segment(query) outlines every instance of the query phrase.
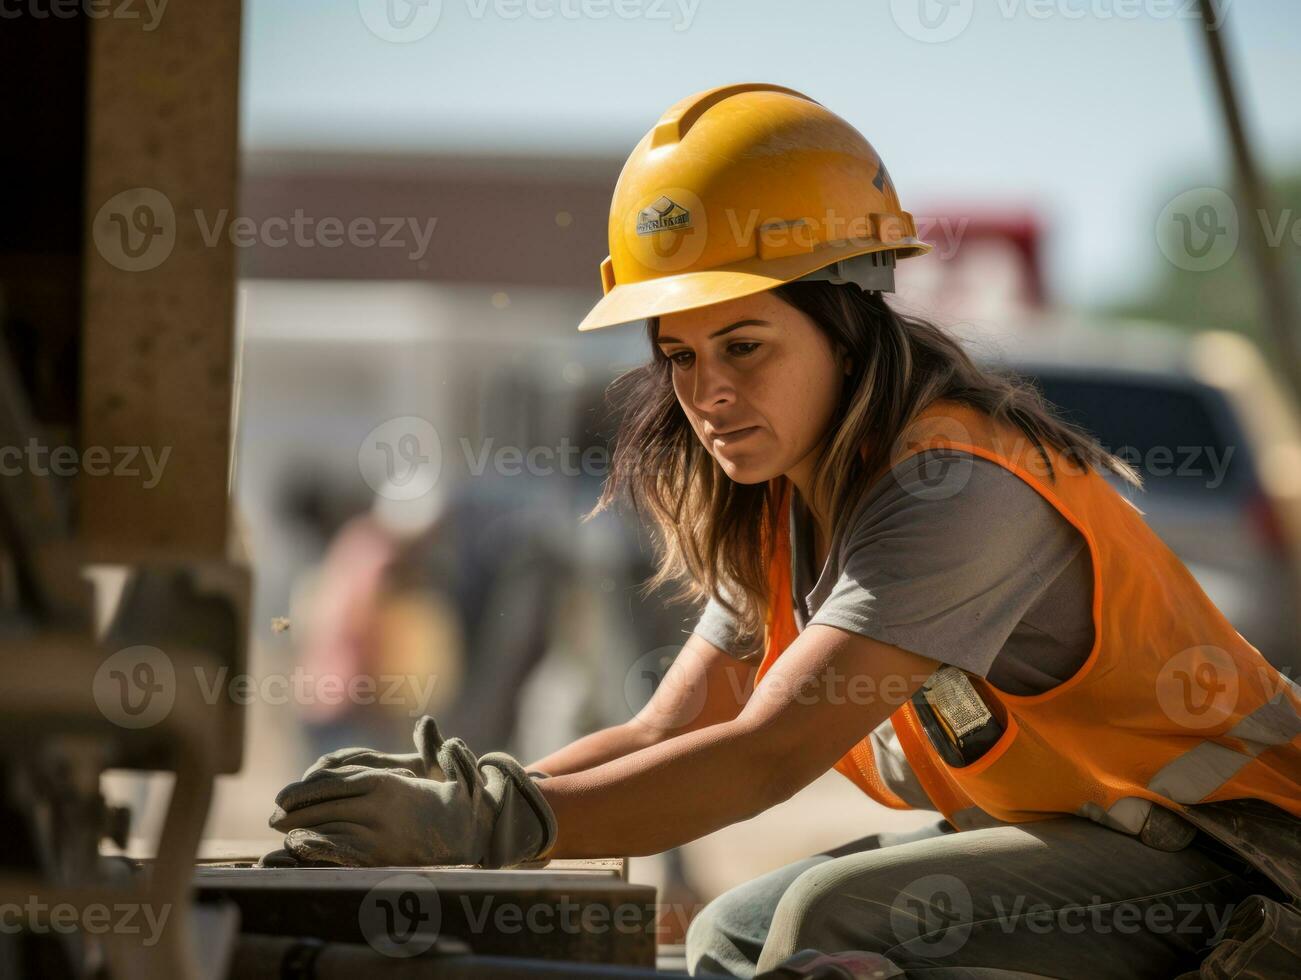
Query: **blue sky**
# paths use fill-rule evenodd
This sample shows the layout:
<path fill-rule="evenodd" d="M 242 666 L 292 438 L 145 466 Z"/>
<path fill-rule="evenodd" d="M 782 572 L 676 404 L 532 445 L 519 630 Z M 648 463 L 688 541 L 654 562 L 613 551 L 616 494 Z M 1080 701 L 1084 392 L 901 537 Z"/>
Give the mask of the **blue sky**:
<path fill-rule="evenodd" d="M 856 125 L 883 155 L 905 207 L 920 213 L 928 202 L 1011 204 L 1035 207 L 1049 222 L 1048 262 L 1051 289 L 1065 302 L 1091 305 L 1122 297 L 1151 275 L 1160 259 L 1152 230 L 1163 204 L 1182 189 L 1226 185 L 1227 152 L 1190 0 L 955 0 L 941 26 L 929 32 L 917 20 L 918 0 L 449 0 L 414 10 L 403 0 L 245 0 L 243 138 L 250 150 L 312 147 L 536 153 L 596 152 L 623 157 L 669 104 L 694 91 L 735 81 L 768 80 L 803 91 Z M 1258 152 L 1267 169 L 1301 170 L 1301 3 L 1289 0 L 1220 0 Z M 385 1 L 399 18 L 416 14 L 401 44 L 381 37 Z M 925 0 L 938 18 L 940 0 Z"/>

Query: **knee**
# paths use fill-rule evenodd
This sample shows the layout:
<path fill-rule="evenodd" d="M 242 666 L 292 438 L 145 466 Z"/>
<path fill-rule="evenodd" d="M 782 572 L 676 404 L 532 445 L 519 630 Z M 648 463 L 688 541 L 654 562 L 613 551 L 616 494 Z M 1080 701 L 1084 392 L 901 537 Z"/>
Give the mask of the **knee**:
<path fill-rule="evenodd" d="M 698 912 L 689 924 L 685 938 L 685 950 L 688 972 L 692 975 L 752 976 L 758 948 L 764 937 L 753 935 L 753 906 L 746 901 L 745 888 L 741 886 L 719 895 Z"/>
<path fill-rule="evenodd" d="M 844 892 L 845 881 L 833 863 L 806 870 L 794 881 L 783 895 L 775 910 L 771 928 L 758 965 L 760 970 L 771 969 L 801 950 L 810 949 L 828 953 L 852 949 L 881 953 L 893 944 L 887 902 L 883 910 L 880 902 L 855 900 Z"/>
<path fill-rule="evenodd" d="M 824 934 L 827 921 L 829 900 L 832 890 L 826 870 L 813 868 L 799 876 L 785 892 L 774 913 L 769 945 L 779 946 L 788 956 L 801 949 L 809 948 L 827 951 Z"/>

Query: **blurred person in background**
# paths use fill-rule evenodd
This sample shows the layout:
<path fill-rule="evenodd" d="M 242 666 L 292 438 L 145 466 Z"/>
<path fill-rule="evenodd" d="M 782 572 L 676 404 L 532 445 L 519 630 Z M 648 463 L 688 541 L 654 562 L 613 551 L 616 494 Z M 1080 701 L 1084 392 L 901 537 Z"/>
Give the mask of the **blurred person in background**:
<path fill-rule="evenodd" d="M 649 652 L 681 645 L 684 621 L 662 597 L 634 594 L 654 569 L 640 523 L 629 515 L 606 512 L 575 526 L 598 499 L 609 462 L 604 432 L 613 424 L 602 383 L 579 390 L 558 434 L 531 432 L 529 444 L 568 443 L 580 465 L 575 471 L 503 475 L 487 470 L 419 502 L 395 501 L 380 493 L 371 512 L 348 519 L 334 537 L 319 568 L 300 587 L 292 622 L 301 624 L 300 667 L 317 686 L 301 712 L 315 756 L 343 746 L 374 745 L 395 749 L 409 741 L 412 721 L 427 711 L 471 747 L 530 746 L 540 740 L 562 745 L 583 734 L 630 720 L 625 674 Z M 539 730 L 530 730 L 520 711 L 528 683 L 547 656 L 559 656 L 582 683 L 559 699 L 543 691 Z M 664 889 L 684 908 L 698 903 L 679 850 L 664 855 Z M 373 698 L 327 696 L 325 679 L 342 688 L 369 679 Z M 665 940 L 681 941 L 681 925 L 675 916 L 664 916 Z M 520 377 L 511 376 L 511 393 L 498 391 L 497 398 L 519 397 Z M 655 662 L 656 684 L 666 665 Z"/>
<path fill-rule="evenodd" d="M 655 854 L 770 809 L 833 767 L 884 806 L 935 810 L 944 817 L 907 840 L 871 835 L 772 872 L 716 898 L 692 923 L 686 946 L 692 973 L 754 976 L 805 950 L 858 951 L 881 976 L 1172 975 L 1197 968 L 1231 916 L 1261 964 L 1290 961 L 1301 932 L 1293 901 L 1301 896 L 1301 719 L 1297 689 L 1236 632 L 1178 560 L 1101 474 L 1137 477 L 1086 433 L 1059 420 L 1033 389 L 979 368 L 943 330 L 890 307 L 894 261 L 927 253 L 875 150 L 846 122 L 798 91 L 754 82 L 696 93 L 671 107 L 632 153 L 615 190 L 601 299 L 578 328 L 587 331 L 646 319 L 652 358 L 620 383 L 626 408 L 600 510 L 625 494 L 649 512 L 661 547 L 652 587 L 679 580 L 682 594 L 708 602 L 699 624 L 647 705 L 632 721 L 591 734 L 526 766 L 502 750 L 478 755 L 428 716 L 416 724 L 414 753 L 337 752 L 280 792 L 271 821 L 295 859 L 353 866 L 465 863 L 501 868 L 556 858 Z"/>

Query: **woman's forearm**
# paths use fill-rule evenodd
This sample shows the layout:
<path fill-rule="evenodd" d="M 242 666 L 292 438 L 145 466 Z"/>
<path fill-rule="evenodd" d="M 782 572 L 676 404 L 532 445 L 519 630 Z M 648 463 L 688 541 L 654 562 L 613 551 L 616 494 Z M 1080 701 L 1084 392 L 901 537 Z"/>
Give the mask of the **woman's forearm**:
<path fill-rule="evenodd" d="M 759 813 L 779 801 L 772 765 L 767 764 L 757 737 L 738 722 L 726 722 L 674 737 L 592 768 L 540 781 L 538 786 L 556 814 L 559 835 L 549 855 L 554 858 L 580 858 L 638 856 L 659 853 Z"/>
<path fill-rule="evenodd" d="M 526 767 L 546 773 L 550 776 L 558 776 L 582 771 L 639 750 L 653 743 L 653 733 L 645 727 L 636 728 L 628 724 L 619 724 L 584 736 Z"/>

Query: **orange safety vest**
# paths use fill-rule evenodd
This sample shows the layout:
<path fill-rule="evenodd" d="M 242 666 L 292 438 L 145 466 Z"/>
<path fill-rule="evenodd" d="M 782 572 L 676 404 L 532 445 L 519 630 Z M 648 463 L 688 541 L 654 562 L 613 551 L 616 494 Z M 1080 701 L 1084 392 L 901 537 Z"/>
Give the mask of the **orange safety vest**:
<path fill-rule="evenodd" d="M 1051 475 L 1039 450 L 1019 428 L 999 424 L 983 412 L 946 400 L 924 410 L 901 439 L 889 465 L 930 449 L 955 449 L 1006 467 L 1041 495 L 1083 535 L 1092 561 L 1094 646 L 1075 675 L 1046 692 L 1026 697 L 999 691 L 981 677 L 970 679 L 1005 728 L 997 742 L 970 766 L 951 767 L 932 746 L 911 703 L 906 702 L 890 716 L 902 750 L 934 806 L 959 829 L 1001 821 L 1017 823 L 1074 813 L 1130 834 L 1139 833 L 1154 804 L 1189 815 L 1188 805 L 1238 799 L 1260 799 L 1301 817 L 1301 690 L 1267 661 L 1220 613 L 1185 567 L 1144 522 L 1139 511 L 1092 469 L 1047 445 Z M 794 621 L 789 530 L 790 480 L 778 476 L 779 517 L 769 569 L 770 607 L 756 685 L 799 632 Z M 870 739 L 864 738 L 838 761 L 834 768 L 887 808 L 910 808 L 880 780 Z"/>

